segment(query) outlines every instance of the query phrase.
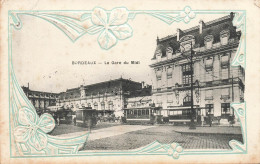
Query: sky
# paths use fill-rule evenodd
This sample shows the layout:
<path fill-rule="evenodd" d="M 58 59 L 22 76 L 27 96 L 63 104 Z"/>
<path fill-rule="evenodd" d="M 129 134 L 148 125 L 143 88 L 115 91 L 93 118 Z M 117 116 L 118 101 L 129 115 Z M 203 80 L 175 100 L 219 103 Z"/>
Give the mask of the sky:
<path fill-rule="evenodd" d="M 23 26 L 21 30 L 13 30 L 12 44 L 13 64 L 18 83 L 22 86 L 27 86 L 28 82 L 30 85 L 30 89 L 39 91 L 54 92 L 56 93 L 66 91 L 66 89 L 78 87 L 81 85 L 86 85 L 114 79 L 123 78 L 139 82 L 144 81 L 148 84 L 152 85 L 151 77 L 152 75 L 149 65 L 153 56 L 156 46 L 156 40 L 157 36 L 160 38 L 175 34 L 177 28 L 184 30 L 198 25 L 201 18 L 205 22 L 210 21 L 229 14 L 224 14 L 198 15 L 187 24 L 174 22 L 171 26 L 149 15 L 138 15 L 133 19 L 128 20 L 128 24 L 133 28 L 133 36 L 125 40 L 118 41 L 117 45 L 108 50 L 104 50 L 99 47 L 97 40 L 99 34 L 93 35 L 86 34 L 80 38 L 74 43 L 58 29 L 47 21 L 28 15 L 20 16 Z M 116 61 L 123 62 L 140 61 L 140 64 L 134 65 L 107 65 L 103 64 L 99 65 L 72 65 L 72 61 L 84 61 L 109 62 Z"/>

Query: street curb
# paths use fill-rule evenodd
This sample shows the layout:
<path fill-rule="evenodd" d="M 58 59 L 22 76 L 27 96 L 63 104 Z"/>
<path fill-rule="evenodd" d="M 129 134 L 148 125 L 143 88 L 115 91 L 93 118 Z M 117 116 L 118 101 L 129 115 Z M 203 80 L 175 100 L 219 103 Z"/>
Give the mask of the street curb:
<path fill-rule="evenodd" d="M 220 136 L 218 135 L 224 136 L 222 135 L 227 136 L 241 136 L 242 138 L 242 132 L 241 134 L 229 133 L 207 133 L 193 132 L 184 132 L 176 130 L 172 130 L 175 132 L 179 133 L 183 135 L 188 135 L 203 136 Z"/>

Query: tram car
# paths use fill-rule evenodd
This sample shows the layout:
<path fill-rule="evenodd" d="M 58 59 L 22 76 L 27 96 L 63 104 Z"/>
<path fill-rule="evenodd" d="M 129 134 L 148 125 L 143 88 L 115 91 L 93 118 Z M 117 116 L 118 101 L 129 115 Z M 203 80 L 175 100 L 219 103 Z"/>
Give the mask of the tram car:
<path fill-rule="evenodd" d="M 87 127 L 92 127 L 96 125 L 97 123 L 97 112 L 96 110 L 91 108 L 92 107 L 81 107 L 83 108 L 79 108 L 76 112 L 76 117 L 74 119 L 76 120 L 74 120 L 76 125 L 78 126 Z"/>
<path fill-rule="evenodd" d="M 124 111 L 124 119 L 126 119 L 122 122 L 125 122 L 129 124 L 149 124 L 162 123 L 161 107 L 144 107 L 142 108 L 125 108 Z"/>

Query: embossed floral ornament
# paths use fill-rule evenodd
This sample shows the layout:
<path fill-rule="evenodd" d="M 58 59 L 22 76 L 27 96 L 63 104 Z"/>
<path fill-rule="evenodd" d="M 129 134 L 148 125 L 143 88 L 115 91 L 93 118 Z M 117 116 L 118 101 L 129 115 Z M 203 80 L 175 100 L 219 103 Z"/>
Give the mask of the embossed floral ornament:
<path fill-rule="evenodd" d="M 191 9 L 191 8 L 187 6 L 187 7 L 184 8 L 184 11 L 180 12 L 180 17 L 184 18 L 184 22 L 187 23 L 192 19 L 195 18 L 195 14 Z"/>
<path fill-rule="evenodd" d="M 100 26 L 98 27 L 103 26 L 100 30 L 101 32 L 98 38 L 98 41 L 100 45 L 103 49 L 109 49 L 115 45 L 116 45 L 117 41 L 117 39 L 122 40 L 126 39 L 132 36 L 132 31 L 131 27 L 127 24 L 129 11 L 125 8 L 116 8 L 111 11 L 109 15 L 104 9 L 100 8 L 95 8 L 92 13 L 91 15 L 92 23 L 95 25 Z"/>
<path fill-rule="evenodd" d="M 49 114 L 42 114 L 39 120 L 38 117 L 34 112 L 29 109 L 25 107 L 21 108 L 18 112 L 18 119 L 19 125 L 15 128 L 14 133 L 15 140 L 18 142 L 23 142 L 21 143 L 27 142 L 37 150 L 39 151 L 43 149 L 47 146 L 47 137 L 46 133 L 52 131 L 55 126 L 55 122 L 51 115 Z"/>
<path fill-rule="evenodd" d="M 177 143 L 172 143 L 170 148 L 168 150 L 168 155 L 173 157 L 174 159 L 178 159 L 180 154 L 183 150 L 183 148 Z"/>

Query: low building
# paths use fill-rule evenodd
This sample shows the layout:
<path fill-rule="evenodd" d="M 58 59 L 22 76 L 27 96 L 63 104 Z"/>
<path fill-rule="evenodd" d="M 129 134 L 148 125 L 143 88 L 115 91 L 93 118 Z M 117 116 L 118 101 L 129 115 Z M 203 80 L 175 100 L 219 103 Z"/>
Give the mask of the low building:
<path fill-rule="evenodd" d="M 47 108 L 50 106 L 56 105 L 56 102 L 59 96 L 59 94 L 57 93 L 45 92 L 41 91 L 31 90 L 29 87 L 29 83 L 27 87 L 23 86 L 22 87 L 23 90 L 25 94 L 35 108 L 37 112 L 38 113 L 42 113 L 49 109 Z"/>

